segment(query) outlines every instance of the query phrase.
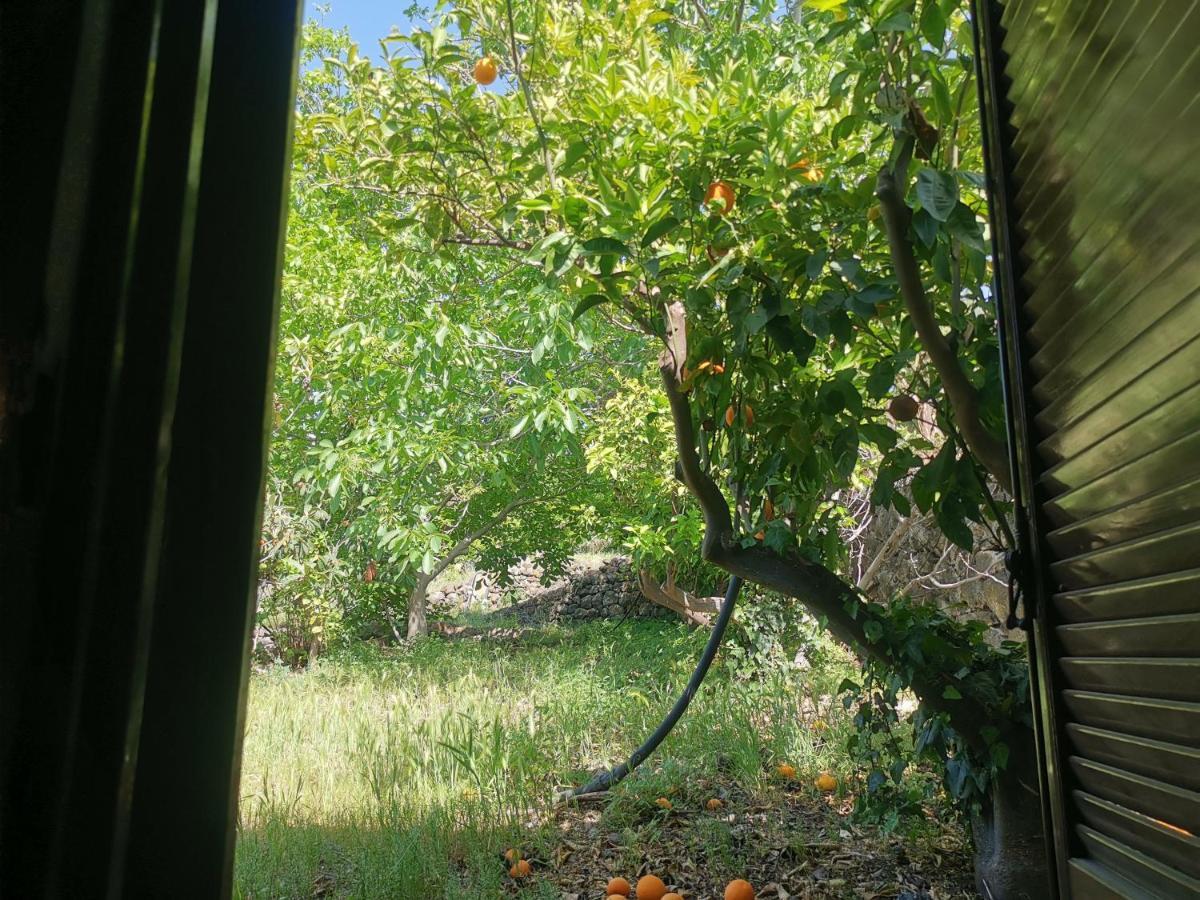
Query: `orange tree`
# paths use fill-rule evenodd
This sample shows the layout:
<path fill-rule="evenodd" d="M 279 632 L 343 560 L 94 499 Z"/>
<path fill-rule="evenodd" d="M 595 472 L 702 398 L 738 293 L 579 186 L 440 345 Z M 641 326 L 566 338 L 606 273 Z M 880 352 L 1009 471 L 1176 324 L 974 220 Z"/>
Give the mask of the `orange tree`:
<path fill-rule="evenodd" d="M 1012 782 L 1010 760 L 1031 746 L 1024 668 L 1015 645 L 991 650 L 973 630 L 902 598 L 865 597 L 848 581 L 837 527 L 846 490 L 868 480 L 874 504 L 930 513 L 948 538 L 967 547 L 971 521 L 987 524 L 1003 543 L 1007 471 L 989 271 L 970 24 L 958 0 L 812 0 L 787 11 L 775 3 L 624 0 L 464 0 L 434 17 L 430 26 L 385 38 L 383 66 L 352 58 L 328 62 L 346 76 L 348 109 L 312 117 L 309 126 L 329 144 L 321 163 L 342 187 L 386 198 L 371 222 L 384 235 L 418 237 L 442 260 L 463 262 L 482 252 L 502 254 L 583 316 L 643 335 L 655 354 L 676 445 L 676 473 L 703 517 L 702 556 L 721 569 L 794 598 L 867 661 L 857 717 L 865 732 L 890 732 L 897 692 L 911 688 L 922 701 L 916 724 L 919 751 L 943 764 L 947 789 L 976 812 L 984 855 L 1004 843 L 1010 870 L 994 872 L 993 893 L 1036 868 L 1036 815 L 1006 831 L 1007 812 L 1037 810 Z M 873 784 L 900 776 L 864 738 Z M 476 82 L 476 62 L 494 59 L 499 75 L 486 86 Z M 534 347 L 555 339 L 530 329 Z"/>

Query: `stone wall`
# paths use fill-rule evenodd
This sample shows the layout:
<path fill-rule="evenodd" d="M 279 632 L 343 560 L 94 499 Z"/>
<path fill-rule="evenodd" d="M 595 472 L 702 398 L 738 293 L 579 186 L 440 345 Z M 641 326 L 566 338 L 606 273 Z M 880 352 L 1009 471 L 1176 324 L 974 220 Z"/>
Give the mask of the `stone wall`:
<path fill-rule="evenodd" d="M 497 611 L 510 608 L 529 617 L 558 622 L 588 621 L 598 619 L 618 619 L 627 615 L 642 617 L 672 615 L 642 596 L 628 558 L 611 557 L 598 562 L 575 561 L 569 564 L 564 574 L 543 585 L 543 569 L 533 559 L 527 559 L 508 569 L 510 584 L 501 587 L 493 574 L 478 572 L 445 584 L 435 584 L 429 596 L 431 608 L 449 613 L 466 610 Z"/>

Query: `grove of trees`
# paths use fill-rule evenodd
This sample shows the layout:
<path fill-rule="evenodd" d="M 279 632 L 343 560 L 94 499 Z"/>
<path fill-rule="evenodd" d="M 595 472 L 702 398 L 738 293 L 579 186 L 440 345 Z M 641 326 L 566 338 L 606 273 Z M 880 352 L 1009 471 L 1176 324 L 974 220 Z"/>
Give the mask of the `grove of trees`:
<path fill-rule="evenodd" d="M 346 36 L 309 25 L 299 102 L 277 399 L 276 456 L 266 539 L 267 575 L 282 593 L 316 581 L 390 623 L 398 637 L 424 630 L 424 592 L 433 577 L 464 554 L 497 563 L 538 552 L 553 566 L 589 535 L 619 534 L 646 566 L 675 564 L 699 581 L 729 574 L 793 600 L 863 659 L 863 680 L 846 685 L 873 791 L 902 778 L 905 761 L 889 749 L 901 692 L 917 694 L 916 753 L 942 768 L 947 790 L 974 814 L 980 866 L 1003 896 L 1037 895 L 1042 883 L 1026 670 L 1019 643 L 987 644 L 980 625 L 958 623 L 933 604 L 863 592 L 850 574 L 845 537 L 852 495 L 907 516 L 924 515 L 961 548 L 985 532 L 997 550 L 1010 545 L 1005 494 L 1008 482 L 970 20 L 959 0 L 809 0 L 792 8 L 734 0 L 460 0 L 382 42 L 382 64 L 359 55 Z M 312 603 L 301 629 L 333 624 L 348 606 Z M 475 65 L 486 57 L 499 71 L 493 84 L 478 84 Z"/>

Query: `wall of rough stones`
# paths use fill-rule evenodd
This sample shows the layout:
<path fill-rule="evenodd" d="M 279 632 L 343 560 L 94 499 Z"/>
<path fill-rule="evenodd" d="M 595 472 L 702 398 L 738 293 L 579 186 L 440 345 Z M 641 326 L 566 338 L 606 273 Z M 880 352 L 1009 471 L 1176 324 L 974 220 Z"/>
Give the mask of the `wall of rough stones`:
<path fill-rule="evenodd" d="M 617 556 L 605 559 L 597 564 L 583 561 L 570 562 L 565 573 L 546 584 L 542 583 L 544 572 L 534 559 L 526 559 L 509 569 L 510 584 L 501 587 L 493 574 L 480 572 L 472 573 L 444 584 L 434 584 L 429 596 L 431 607 L 448 612 L 470 609 L 492 611 L 514 606 L 523 612 L 536 612 L 538 617 L 557 622 L 583 621 L 632 617 L 671 616 L 669 612 L 645 599 L 638 588 L 636 575 L 627 558 Z"/>

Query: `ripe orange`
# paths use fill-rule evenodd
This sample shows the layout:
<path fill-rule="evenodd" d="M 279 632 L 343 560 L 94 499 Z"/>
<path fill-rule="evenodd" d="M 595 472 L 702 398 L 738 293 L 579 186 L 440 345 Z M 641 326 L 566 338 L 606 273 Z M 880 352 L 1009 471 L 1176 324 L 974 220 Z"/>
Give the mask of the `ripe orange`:
<path fill-rule="evenodd" d="M 723 805 L 723 801 L 718 798 L 711 798 L 706 803 L 706 808 L 711 811 L 719 810 Z"/>
<path fill-rule="evenodd" d="M 519 859 L 510 869 L 510 876 L 515 879 L 529 876 L 531 873 L 531 866 L 529 862 L 523 859 Z"/>
<path fill-rule="evenodd" d="M 828 793 L 833 792 L 837 787 L 837 779 L 829 773 L 825 772 L 818 777 L 815 782 L 816 786 L 820 791 Z"/>
<path fill-rule="evenodd" d="M 747 881 L 743 879 L 735 879 L 728 884 L 725 889 L 724 896 L 725 900 L 754 900 L 755 892 L 751 884 Z"/>
<path fill-rule="evenodd" d="M 892 399 L 888 406 L 888 411 L 895 420 L 903 422 L 911 421 L 916 418 L 919 407 L 918 401 L 910 395 L 901 395 Z"/>
<path fill-rule="evenodd" d="M 522 854 L 520 850 L 515 848 L 510 848 L 504 852 L 504 859 L 512 864 L 514 864 L 521 860 Z"/>
<path fill-rule="evenodd" d="M 665 894 L 667 893 L 666 886 L 662 879 L 654 875 L 645 875 L 637 881 L 636 894 L 637 900 L 663 900 Z"/>
<path fill-rule="evenodd" d="M 711 368 L 712 374 L 717 375 L 723 374 L 725 371 L 725 365 L 718 363 L 714 363 Z"/>
<path fill-rule="evenodd" d="M 663 896 L 662 900 L 683 900 L 683 897 L 679 894 L 675 892 L 669 892 Z"/>
<path fill-rule="evenodd" d="M 744 422 L 747 428 L 753 427 L 755 419 L 754 411 L 752 406 L 748 404 L 744 404 L 742 409 Z"/>
<path fill-rule="evenodd" d="M 477 83 L 481 85 L 490 85 L 495 81 L 498 74 L 498 66 L 494 58 L 486 56 L 479 59 L 476 63 L 474 69 L 474 77 Z"/>
<path fill-rule="evenodd" d="M 734 208 L 736 201 L 736 196 L 732 186 L 722 181 L 714 181 L 707 188 L 703 202 L 711 214 L 719 217 L 729 212 Z"/>
<path fill-rule="evenodd" d="M 725 420 L 727 427 L 732 427 L 734 421 L 735 413 L 733 406 L 731 405 L 726 409 Z"/>
<path fill-rule="evenodd" d="M 631 889 L 629 882 L 625 878 L 617 876 L 609 880 L 606 889 L 606 893 L 611 896 L 614 895 L 627 897 Z"/>
<path fill-rule="evenodd" d="M 664 797 L 660 797 L 655 801 L 658 806 L 665 810 L 669 810 L 672 809 L 672 803 L 668 798 Z"/>
<path fill-rule="evenodd" d="M 776 771 L 779 776 L 786 779 L 794 779 L 796 776 L 796 770 L 791 764 L 784 763 L 777 766 Z"/>

